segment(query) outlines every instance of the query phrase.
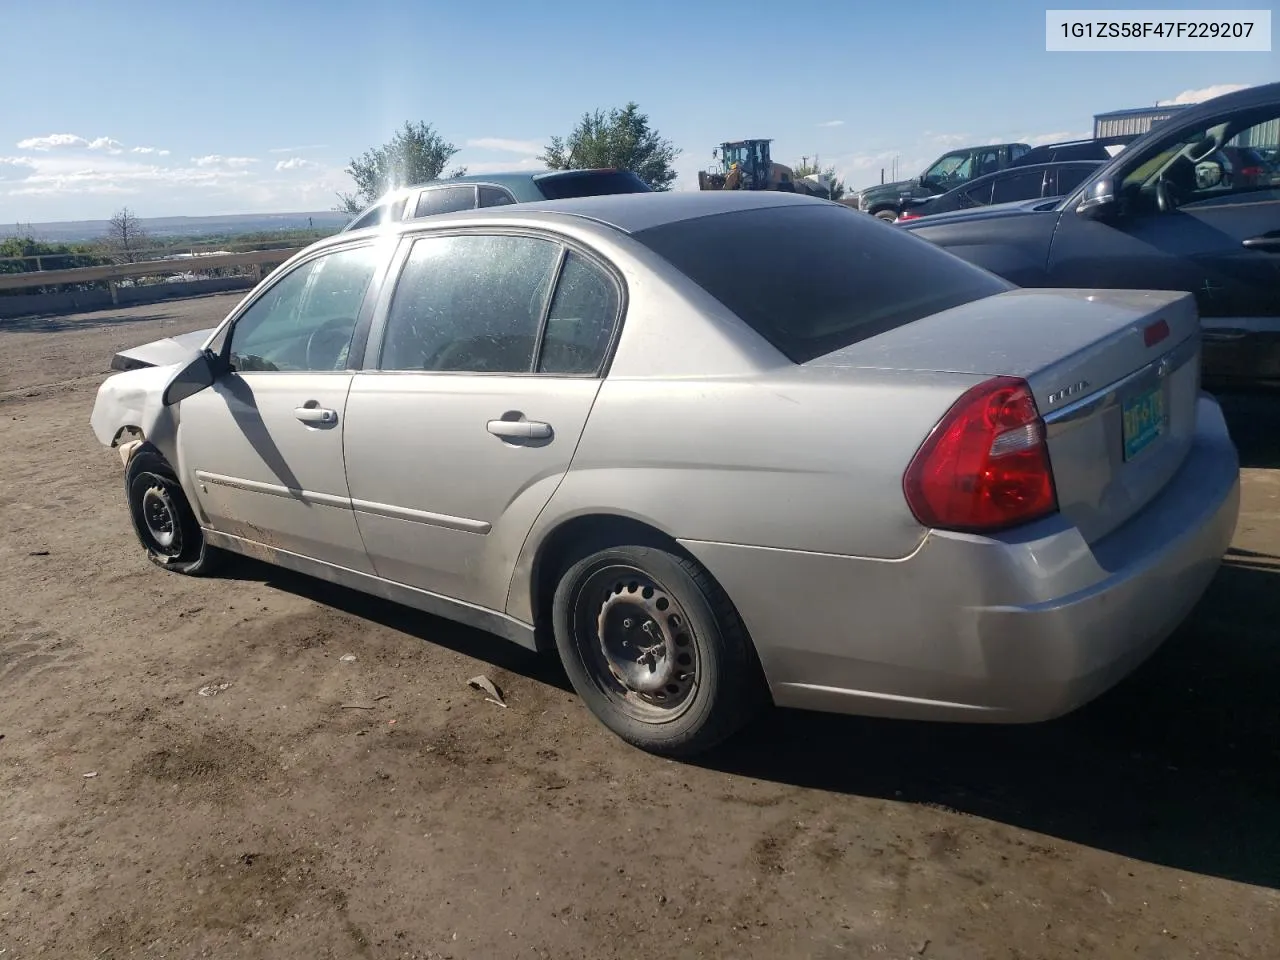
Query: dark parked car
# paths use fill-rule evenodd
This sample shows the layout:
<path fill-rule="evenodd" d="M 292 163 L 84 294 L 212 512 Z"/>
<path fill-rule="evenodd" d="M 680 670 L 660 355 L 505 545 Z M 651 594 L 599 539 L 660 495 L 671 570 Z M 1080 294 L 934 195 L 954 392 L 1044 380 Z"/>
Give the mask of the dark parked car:
<path fill-rule="evenodd" d="M 615 194 L 652 192 L 650 187 L 632 171 L 604 168 L 523 173 L 519 172 L 468 176 L 438 180 L 393 190 L 355 217 L 343 230 L 348 231 L 377 225 L 384 222 L 410 220 L 432 215 L 508 204 Z"/>
<path fill-rule="evenodd" d="M 1033 149 L 1023 142 L 968 147 L 950 151 L 938 159 L 916 178 L 873 186 L 860 191 L 842 201 L 849 206 L 889 221 L 895 220 L 902 211 L 906 202 L 915 199 L 925 199 L 945 193 L 976 178 L 1006 168 Z"/>
<path fill-rule="evenodd" d="M 1014 161 L 1010 166 L 1023 166 L 1077 160 L 1093 160 L 1101 162 L 1110 160 L 1112 155 L 1099 140 L 1088 139 L 1036 146 Z"/>
<path fill-rule="evenodd" d="M 1195 295 L 1205 336 L 1204 373 L 1208 386 L 1280 385 L 1280 186 L 1269 177 L 1232 175 L 1219 158 L 1243 146 L 1264 157 L 1280 136 L 1280 82 L 1235 92 L 1183 110 L 1134 142 L 1059 203 L 979 209 L 909 221 L 901 226 L 1021 286 L 1182 290 Z"/>
<path fill-rule="evenodd" d="M 1095 160 L 1046 163 L 1030 166 L 1017 165 L 972 181 L 937 197 L 908 201 L 897 222 L 905 221 L 951 211 L 1031 199 L 1059 197 L 1069 193 L 1100 166 L 1100 162 Z"/>

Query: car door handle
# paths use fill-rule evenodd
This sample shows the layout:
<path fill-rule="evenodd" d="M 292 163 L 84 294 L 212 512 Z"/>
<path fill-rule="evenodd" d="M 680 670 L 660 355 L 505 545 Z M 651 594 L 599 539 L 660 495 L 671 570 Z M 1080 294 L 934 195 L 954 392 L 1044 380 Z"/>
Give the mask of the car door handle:
<path fill-rule="evenodd" d="M 1257 250 L 1264 252 L 1271 252 L 1280 253 L 1280 233 L 1274 232 L 1243 240 L 1242 245 L 1248 249 Z"/>
<path fill-rule="evenodd" d="M 552 436 L 552 429 L 549 424 L 542 422 L 522 420 L 490 420 L 487 424 L 487 429 L 491 434 L 503 438 L 536 439 L 544 439 Z"/>
<path fill-rule="evenodd" d="M 330 409 L 310 406 L 295 407 L 295 417 L 301 422 L 308 424 L 327 424 L 336 423 L 338 418 L 336 411 Z"/>

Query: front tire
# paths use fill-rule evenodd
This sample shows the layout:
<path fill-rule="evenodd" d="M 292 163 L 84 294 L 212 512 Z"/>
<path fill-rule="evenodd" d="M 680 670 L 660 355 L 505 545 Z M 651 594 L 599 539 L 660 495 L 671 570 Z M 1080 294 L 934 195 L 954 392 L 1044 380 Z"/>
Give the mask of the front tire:
<path fill-rule="evenodd" d="M 557 648 L 573 687 L 596 717 L 622 739 L 649 752 L 669 756 L 692 756 L 712 748 L 739 730 L 764 702 L 763 681 L 749 638 L 729 599 L 699 564 L 656 547 L 624 546 L 601 550 L 577 562 L 561 577 L 553 602 L 552 617 Z"/>
<path fill-rule="evenodd" d="M 891 223 L 896 221 L 898 215 L 897 211 L 891 208 L 887 208 L 876 211 L 873 215 L 877 218 Z"/>
<path fill-rule="evenodd" d="M 198 521 L 173 470 L 165 459 L 155 449 L 142 449 L 131 458 L 125 477 L 126 497 L 135 533 L 153 563 L 167 570 L 191 576 L 203 576 L 213 572 L 223 558 L 223 553 L 207 544 Z"/>

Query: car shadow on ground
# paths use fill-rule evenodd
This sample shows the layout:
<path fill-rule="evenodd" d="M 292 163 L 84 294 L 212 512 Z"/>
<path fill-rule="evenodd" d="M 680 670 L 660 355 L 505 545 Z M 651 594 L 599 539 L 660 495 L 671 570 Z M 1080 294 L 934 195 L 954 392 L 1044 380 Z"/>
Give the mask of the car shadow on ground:
<path fill-rule="evenodd" d="M 124 324 L 178 319 L 174 314 L 162 312 L 142 314 L 105 312 L 90 317 L 80 314 L 61 316 L 33 316 L 13 318 L 0 318 L 0 333 L 57 333 L 71 331 L 81 331 Z"/>
<path fill-rule="evenodd" d="M 704 767 L 755 779 L 839 793 L 939 806 L 1145 861 L 1280 890 L 1280 713 L 1275 692 L 1280 688 L 1280 556 L 1232 548 L 1206 596 L 1186 624 L 1138 671 L 1093 703 L 1061 719 L 1027 726 L 971 725 L 895 721 L 771 709 L 731 741 L 697 762 Z M 263 583 L 566 691 L 571 689 L 555 656 L 540 656 L 492 635 L 247 558 L 235 561 L 226 577 Z"/>
<path fill-rule="evenodd" d="M 1194 615 L 1146 664 L 1109 693 L 1074 713 L 1049 723 L 1021 726 L 931 724 L 774 711 L 705 760 L 706 766 L 759 779 L 836 792 L 934 804 L 1150 862 L 1280 889 L 1280 714 L 1276 696 L 1280 683 L 1280 557 L 1233 550 Z"/>
<path fill-rule="evenodd" d="M 556 656 L 541 656 L 504 638 L 370 595 L 247 557 L 236 557 L 220 574 L 221 578 L 257 583 L 303 597 L 314 602 L 490 664 L 495 667 L 570 692 L 572 688 Z"/>

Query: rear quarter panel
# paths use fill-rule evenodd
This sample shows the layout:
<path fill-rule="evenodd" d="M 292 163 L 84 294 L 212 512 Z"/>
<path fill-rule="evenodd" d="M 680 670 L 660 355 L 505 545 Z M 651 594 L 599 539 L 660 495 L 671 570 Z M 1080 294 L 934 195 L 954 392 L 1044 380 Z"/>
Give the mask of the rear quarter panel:
<path fill-rule="evenodd" d="M 602 386 L 570 470 L 531 531 L 516 574 L 509 615 L 530 619 L 528 582 L 538 546 L 560 525 L 582 515 L 604 514 L 634 518 L 678 539 L 888 559 L 910 556 L 927 533 L 908 510 L 902 491 L 902 475 L 921 442 L 961 392 L 980 378 L 959 374 L 793 369 L 750 377 L 675 379 L 610 377 Z"/>

